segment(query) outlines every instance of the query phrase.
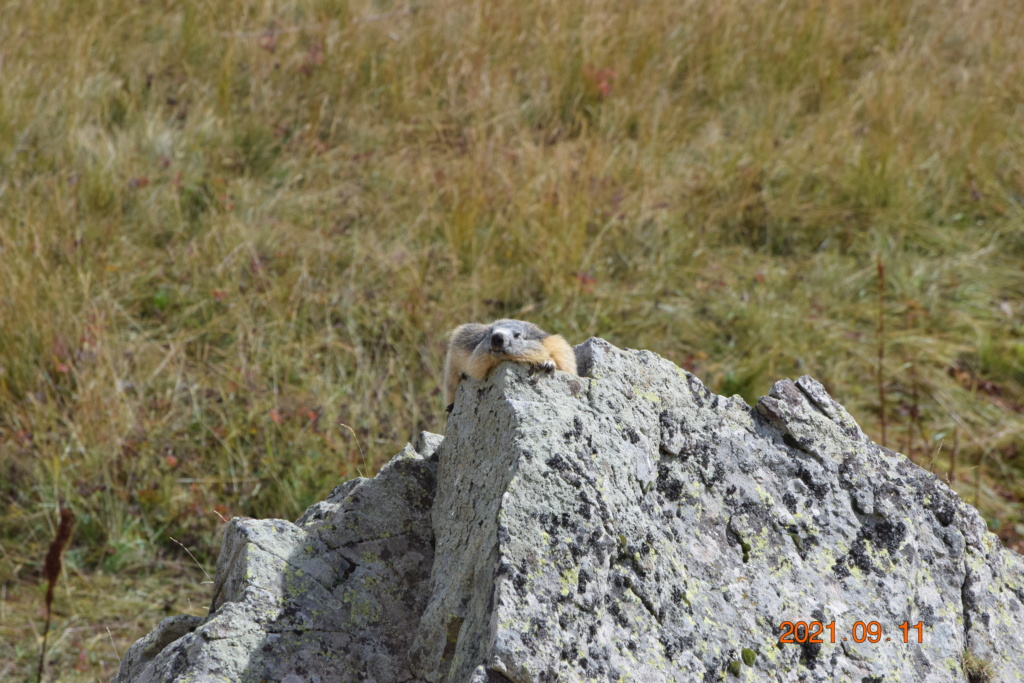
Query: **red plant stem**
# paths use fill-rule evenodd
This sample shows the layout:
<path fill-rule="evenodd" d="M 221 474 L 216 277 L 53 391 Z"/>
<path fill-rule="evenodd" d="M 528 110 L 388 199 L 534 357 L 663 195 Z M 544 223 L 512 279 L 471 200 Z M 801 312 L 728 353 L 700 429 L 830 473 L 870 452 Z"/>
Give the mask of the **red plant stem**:
<path fill-rule="evenodd" d="M 74 516 L 70 509 L 62 508 L 60 512 L 60 520 L 56 536 L 50 545 L 44 563 L 43 574 L 47 581 L 47 590 L 45 600 L 46 619 L 43 634 L 37 677 L 37 682 L 41 682 L 44 670 L 46 646 L 51 620 L 51 609 L 55 585 L 61 570 L 61 556 L 70 537 Z"/>

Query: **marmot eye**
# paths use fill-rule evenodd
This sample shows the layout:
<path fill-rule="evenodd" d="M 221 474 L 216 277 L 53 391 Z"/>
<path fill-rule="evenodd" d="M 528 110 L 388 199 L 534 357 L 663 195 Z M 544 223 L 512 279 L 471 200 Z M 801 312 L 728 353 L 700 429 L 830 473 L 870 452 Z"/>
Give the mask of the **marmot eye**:
<path fill-rule="evenodd" d="M 515 333 L 514 334 L 514 338 L 518 339 L 519 338 L 521 337 L 521 333 L 517 332 Z"/>

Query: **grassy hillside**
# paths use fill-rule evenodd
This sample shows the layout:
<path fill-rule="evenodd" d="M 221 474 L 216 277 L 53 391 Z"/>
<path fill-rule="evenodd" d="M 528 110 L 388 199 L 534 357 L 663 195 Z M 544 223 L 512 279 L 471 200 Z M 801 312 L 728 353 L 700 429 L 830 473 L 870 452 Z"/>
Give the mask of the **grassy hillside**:
<path fill-rule="evenodd" d="M 371 474 L 418 430 L 444 431 L 440 381 L 445 330 L 468 320 L 523 316 L 576 342 L 596 334 L 620 346 L 651 349 L 693 371 L 718 392 L 756 399 L 778 378 L 812 373 L 875 437 L 942 475 L 1013 545 L 1024 532 L 1024 159 L 1024 8 L 1001 0 L 783 3 L 752 1 L 364 1 L 10 0 L 0 11 L 0 679 L 33 673 L 42 623 L 41 565 L 63 501 L 78 518 L 56 597 L 49 679 L 90 680 L 111 675 L 123 650 L 167 613 L 202 613 L 218 545 L 217 529 L 232 515 L 294 518 L 343 478 Z"/>

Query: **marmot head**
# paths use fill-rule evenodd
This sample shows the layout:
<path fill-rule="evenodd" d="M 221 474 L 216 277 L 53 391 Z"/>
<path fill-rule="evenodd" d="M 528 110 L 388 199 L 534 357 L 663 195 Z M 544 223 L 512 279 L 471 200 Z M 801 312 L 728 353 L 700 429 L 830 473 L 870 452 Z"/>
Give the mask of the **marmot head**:
<path fill-rule="evenodd" d="M 510 319 L 502 319 L 494 322 L 490 325 L 484 338 L 477 348 L 478 352 L 484 346 L 492 355 L 504 358 L 513 359 L 529 355 L 543 349 L 542 340 L 550 336 L 536 325 L 525 321 Z"/>

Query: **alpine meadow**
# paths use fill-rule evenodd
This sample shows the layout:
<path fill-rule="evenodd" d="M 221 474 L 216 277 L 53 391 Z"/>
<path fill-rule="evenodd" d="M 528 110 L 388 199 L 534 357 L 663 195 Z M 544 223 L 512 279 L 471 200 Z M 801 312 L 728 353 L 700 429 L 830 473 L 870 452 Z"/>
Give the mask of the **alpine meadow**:
<path fill-rule="evenodd" d="M 825 385 L 872 437 L 947 480 L 1011 548 L 1024 549 L 1024 4 L 1000 0 L 786 1 L 745 0 L 422 0 L 9 0 L 0 5 L 0 680 L 35 678 L 46 619 L 44 561 L 66 508 L 75 518 L 53 595 L 44 680 L 109 680 L 128 646 L 171 613 L 205 614 L 222 526 L 234 515 L 294 519 L 343 479 L 371 475 L 421 429 L 444 433 L 444 334 L 460 323 L 522 317 L 576 344 L 597 335 L 621 347 L 650 349 L 696 374 L 715 392 L 755 401 L 779 378 L 810 374 Z"/>

